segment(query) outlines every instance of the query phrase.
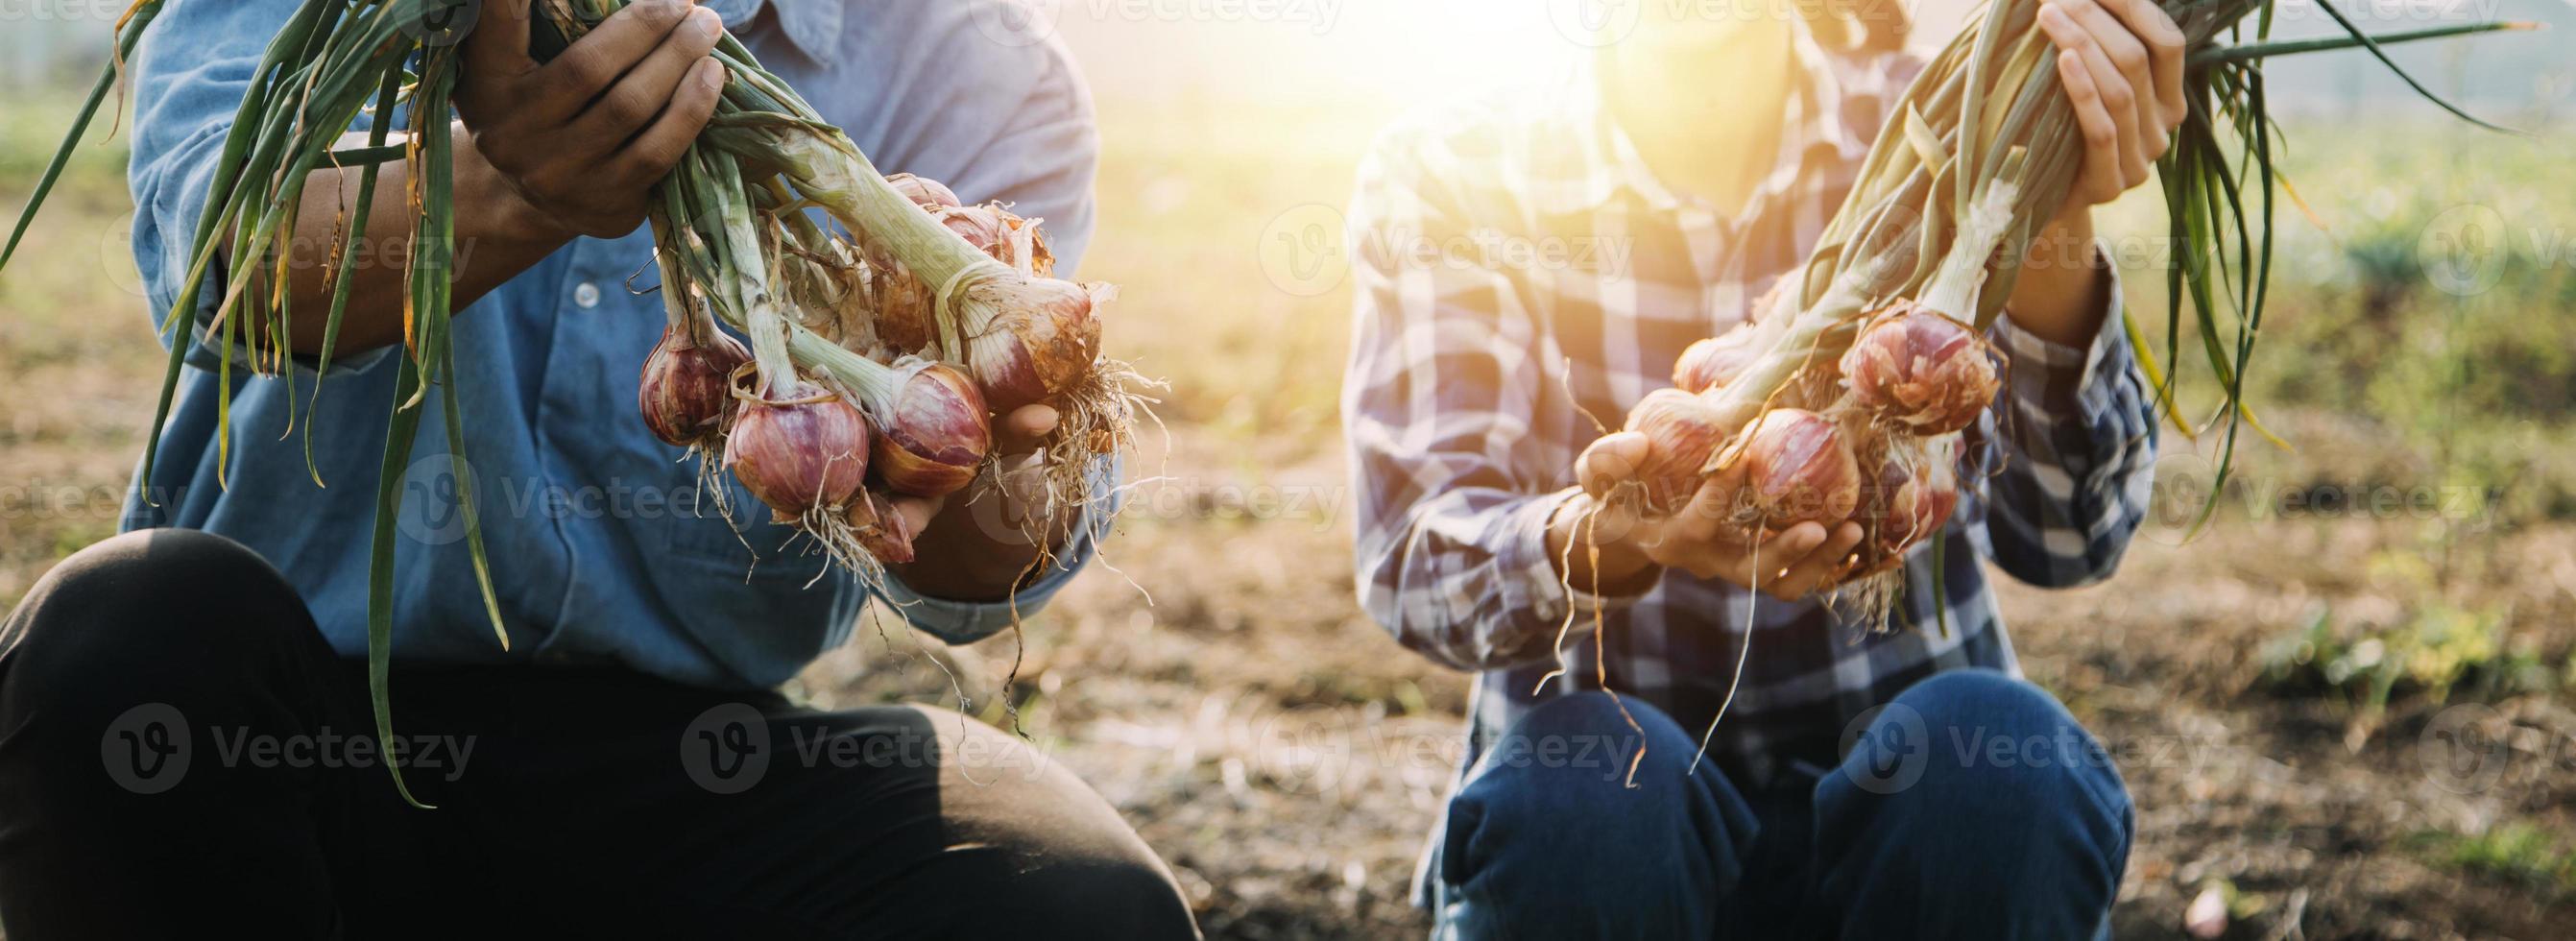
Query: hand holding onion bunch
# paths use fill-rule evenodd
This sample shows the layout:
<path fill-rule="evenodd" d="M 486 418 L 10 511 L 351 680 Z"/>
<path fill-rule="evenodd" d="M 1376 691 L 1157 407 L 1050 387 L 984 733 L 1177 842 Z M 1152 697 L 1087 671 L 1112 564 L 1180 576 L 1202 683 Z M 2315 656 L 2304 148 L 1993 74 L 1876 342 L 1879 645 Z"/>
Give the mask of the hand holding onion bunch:
<path fill-rule="evenodd" d="M 1597 441 L 1577 465 L 1587 496 L 1559 513 L 1549 535 L 1569 578 L 1636 579 L 1660 562 L 1796 599 L 1818 588 L 1848 589 L 1864 624 L 1883 624 L 1899 584 L 1895 563 L 1935 534 L 1957 504 L 1963 432 L 1995 401 L 2005 363 L 1983 338 L 2010 299 L 2017 326 L 2046 339 L 2080 347 L 2103 329 L 2087 208 L 2143 183 L 2160 163 L 2180 261 L 2170 332 L 2202 331 L 2226 399 L 2220 413 L 2231 435 L 2245 409 L 2234 400 L 2259 313 L 2268 248 L 2256 253 L 2243 216 L 2257 184 L 2268 212 L 2274 130 L 2265 117 L 2259 60 L 2270 54 L 2377 44 L 2374 38 L 2218 47 L 2214 41 L 2266 0 L 1994 0 L 1897 101 L 1850 194 L 1802 269 L 1791 271 L 1749 324 L 1690 346 L 1674 365 L 1675 389 L 1658 391 L 1631 411 L 1625 430 Z M 2155 359 L 2138 339 L 2139 358 L 2169 415 L 2173 408 Z M 2395 41 L 2512 28 L 2487 23 L 2390 36 Z M 2216 298 L 2236 302 L 2237 336 L 2221 338 Z M 2229 128 L 2245 146 L 2234 167 L 2216 136 Z M 2197 309 L 2196 325 L 2181 320 L 2183 286 Z M 2232 247 L 2221 225 L 2237 225 Z"/>

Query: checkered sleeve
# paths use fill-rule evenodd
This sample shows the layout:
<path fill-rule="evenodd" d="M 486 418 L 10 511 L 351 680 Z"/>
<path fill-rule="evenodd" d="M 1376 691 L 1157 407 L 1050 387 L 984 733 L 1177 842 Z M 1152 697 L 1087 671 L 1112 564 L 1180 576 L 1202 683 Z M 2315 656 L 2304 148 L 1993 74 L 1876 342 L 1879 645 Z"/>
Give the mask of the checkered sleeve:
<path fill-rule="evenodd" d="M 1573 491 L 1556 489 L 1532 434 L 1532 418 L 1544 378 L 1534 320 L 1514 282 L 1495 271 L 1423 261 L 1407 252 L 1409 246 L 1442 244 L 1466 231 L 1455 192 L 1463 177 L 1425 159 L 1415 139 L 1400 129 L 1389 134 L 1362 168 L 1350 226 L 1356 294 L 1352 352 L 1342 403 L 1357 498 L 1356 581 L 1363 608 L 1407 646 L 1445 665 L 1470 670 L 1498 669 L 1547 660 L 1569 601 L 1589 611 L 1593 598 L 1564 589 L 1545 551 L 1547 521 Z"/>
<path fill-rule="evenodd" d="M 2121 292 L 2115 270 L 2112 276 L 2102 330 L 2084 349 L 2055 343 L 2019 329 L 2007 316 L 1999 319 L 1992 335 L 2008 361 L 2008 382 L 1991 426 L 2002 463 L 1986 484 L 1988 554 L 1998 566 L 2019 580 L 2042 587 L 2066 587 L 2099 581 L 2112 574 L 2133 533 L 2146 516 L 2156 445 L 2155 412 L 2122 324 Z"/>

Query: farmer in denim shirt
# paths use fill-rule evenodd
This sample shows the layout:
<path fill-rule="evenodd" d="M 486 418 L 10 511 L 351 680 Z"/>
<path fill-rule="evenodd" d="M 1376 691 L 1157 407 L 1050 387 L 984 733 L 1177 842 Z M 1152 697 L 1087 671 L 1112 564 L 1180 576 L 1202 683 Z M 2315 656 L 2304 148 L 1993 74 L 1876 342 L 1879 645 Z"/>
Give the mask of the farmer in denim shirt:
<path fill-rule="evenodd" d="M 171 312 L 220 150 L 259 60 L 298 0 L 170 0 L 133 59 L 135 248 L 159 320 L 187 316 L 188 367 L 150 479 L 137 479 L 124 534 L 74 555 L 31 591 L 0 638 L 0 919 L 11 938 L 171 936 L 192 928 L 291 937 L 559 929 L 590 935 L 1192 937 L 1196 929 L 1167 870 L 1102 799 L 1025 743 L 956 714 L 893 706 L 824 713 L 791 705 L 775 688 L 850 635 L 870 600 L 892 602 L 914 626 L 963 643 L 1038 609 L 1091 555 L 1096 519 L 1028 520 L 1007 493 L 904 504 L 922 532 L 917 563 L 893 568 L 882 599 L 795 549 L 784 526 L 701 511 L 695 472 L 636 415 L 638 372 L 664 325 L 659 299 L 628 288 L 651 257 L 645 197 L 709 117 L 726 72 L 707 55 L 727 26 L 884 167 L 942 179 L 967 200 L 1003 199 L 1048 224 L 1059 266 L 1076 265 L 1091 229 L 1095 140 L 1087 92 L 1061 46 L 1013 32 L 1004 0 L 860 4 L 832 0 L 637 0 L 548 64 L 527 57 L 528 0 L 485 0 L 465 51 L 456 104 L 456 392 L 508 647 L 493 636 L 464 540 L 439 395 L 428 397 L 395 538 L 393 724 L 411 789 L 436 811 L 403 807 L 376 753 L 363 669 L 373 506 L 403 319 L 399 265 L 364 266 L 327 372 L 315 373 L 329 293 L 320 261 L 360 177 L 355 168 L 314 173 L 294 237 L 295 376 L 254 378 L 235 361 L 228 443 L 218 446 L 216 351 L 206 341 L 206 310 Z M 402 164 L 385 164 L 363 256 L 398 259 L 411 225 Z M 1038 405 L 999 418 L 996 448 L 1020 464 L 1056 416 Z M 1052 524 L 1063 545 L 1033 545 L 1013 523 Z M 1022 578 L 1047 547 L 1060 564 Z"/>

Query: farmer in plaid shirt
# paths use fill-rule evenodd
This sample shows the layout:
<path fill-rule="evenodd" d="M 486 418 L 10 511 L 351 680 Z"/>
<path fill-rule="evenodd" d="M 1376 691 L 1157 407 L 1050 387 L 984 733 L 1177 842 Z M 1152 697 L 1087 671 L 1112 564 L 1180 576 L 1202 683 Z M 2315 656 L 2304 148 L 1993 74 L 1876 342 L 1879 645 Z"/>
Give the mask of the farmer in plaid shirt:
<path fill-rule="evenodd" d="M 2080 938 L 2106 930 L 2134 828 L 2126 790 L 2104 751 L 2050 695 L 2021 679 L 1980 560 L 2034 586 L 2072 586 L 2108 577 L 2145 510 L 2155 437 L 2153 409 L 2119 323 L 2118 284 L 2093 242 L 2089 208 L 2144 182 L 2181 116 L 2179 32 L 2149 0 L 2052 0 L 2041 18 L 2087 139 L 2086 164 L 2066 207 L 2033 248 L 1991 339 L 2009 360 L 2005 390 L 1972 433 L 1962 506 L 1943 531 L 1904 559 L 1905 590 L 1887 631 L 1842 619 L 1820 599 L 1862 533 L 1805 523 L 1749 547 L 1707 513 L 1601 531 L 1597 569 L 1575 540 L 1584 491 L 1601 492 L 1645 455 L 1641 437 L 1599 431 L 1667 378 L 1683 347 L 1742 321 L 1778 276 L 1800 264 L 1851 184 L 1887 109 L 1919 68 L 1894 9 L 1704 18 L 1692 4 L 1641 4 L 1643 21 L 1564 82 L 1435 111 L 1388 132 L 1362 171 L 1355 203 L 1357 326 L 1344 409 L 1362 507 L 1357 542 L 1358 590 L 1366 609 L 1410 649 L 1476 676 L 1470 756 L 1419 878 L 1443 937 L 1851 937 Z M 1750 640 L 1739 691 L 1693 762 Z"/>

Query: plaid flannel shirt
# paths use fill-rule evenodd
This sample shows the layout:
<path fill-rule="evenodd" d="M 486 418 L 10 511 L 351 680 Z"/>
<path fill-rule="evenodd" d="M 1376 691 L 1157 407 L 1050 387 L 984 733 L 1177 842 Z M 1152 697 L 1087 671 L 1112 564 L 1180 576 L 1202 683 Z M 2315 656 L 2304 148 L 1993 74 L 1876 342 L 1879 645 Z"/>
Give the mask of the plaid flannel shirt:
<path fill-rule="evenodd" d="M 1448 666 L 1476 672 L 1467 766 L 1522 713 L 1550 697 L 1595 687 L 1596 643 L 1612 690 L 1652 703 L 1695 732 L 1715 714 L 1748 631 L 1757 635 L 1739 693 L 1710 742 L 1709 758 L 1745 785 L 1760 787 L 1786 768 L 1830 768 L 1853 719 L 1938 670 L 1973 666 L 2018 672 L 1979 559 L 2036 586 L 2072 586 L 2109 576 L 2144 513 L 2152 479 L 2155 415 L 2121 326 L 2115 283 L 2101 334 L 2082 350 L 2048 342 L 2001 321 L 1991 336 L 2010 359 L 2005 390 L 1971 435 L 1960 510 L 1937 539 L 1918 546 L 1904 562 L 1905 589 L 1891 630 L 1872 633 L 1816 603 L 1762 598 L 1749 625 L 1747 591 L 1673 570 L 1638 597 L 1597 597 L 1562 584 L 1543 548 L 1549 515 L 1576 490 L 1570 469 L 1578 452 L 1650 390 L 1669 385 L 1671 364 L 1686 344 L 1739 323 L 1776 277 L 1800 264 L 1853 181 L 1886 108 L 1921 66 L 1912 56 L 1830 54 L 1802 36 L 1775 172 L 1734 216 L 1674 195 L 1656 182 L 1604 109 L 1589 68 L 1544 93 L 1489 96 L 1408 119 L 1384 135 L 1361 170 L 1353 214 L 1356 326 L 1343 406 L 1358 495 L 1357 588 L 1363 607 L 1406 646 Z M 1556 644 L 1570 605 L 1577 615 L 1561 649 Z M 1936 625 L 1935 597 L 1946 601 L 1946 632 Z"/>

